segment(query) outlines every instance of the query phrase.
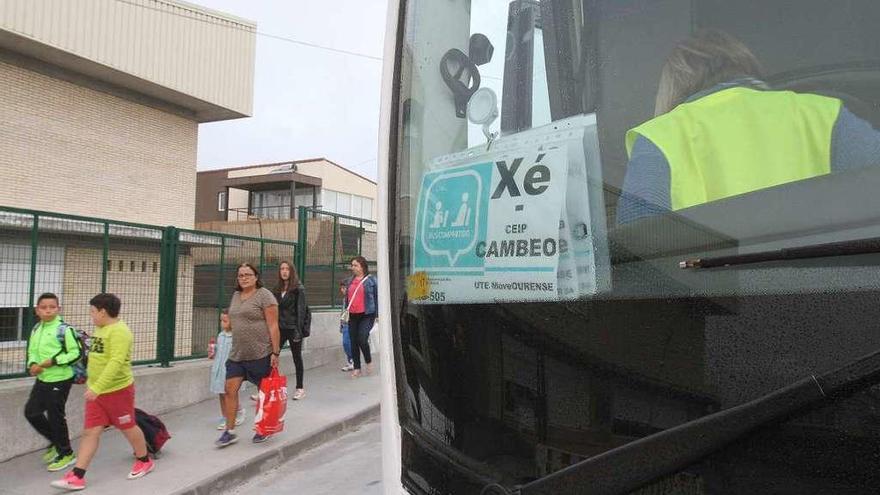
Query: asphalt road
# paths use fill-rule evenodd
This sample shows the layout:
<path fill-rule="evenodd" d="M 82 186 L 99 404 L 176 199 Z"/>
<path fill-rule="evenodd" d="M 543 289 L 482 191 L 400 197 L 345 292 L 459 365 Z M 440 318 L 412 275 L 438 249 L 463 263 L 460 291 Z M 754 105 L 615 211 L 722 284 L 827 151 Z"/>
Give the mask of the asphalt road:
<path fill-rule="evenodd" d="M 359 429 L 309 451 L 290 461 L 251 480 L 245 484 L 221 493 L 227 495 L 299 493 L 313 495 L 343 495 L 347 494 L 370 495 L 382 495 L 381 441 L 380 428 L 378 421 L 363 424 Z"/>

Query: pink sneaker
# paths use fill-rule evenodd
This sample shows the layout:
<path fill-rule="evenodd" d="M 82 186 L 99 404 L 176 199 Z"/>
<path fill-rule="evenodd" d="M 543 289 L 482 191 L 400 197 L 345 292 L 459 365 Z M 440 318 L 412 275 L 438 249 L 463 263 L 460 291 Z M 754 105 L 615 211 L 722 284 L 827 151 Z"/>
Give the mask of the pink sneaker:
<path fill-rule="evenodd" d="M 70 491 L 78 491 L 86 488 L 85 480 L 74 475 L 73 470 L 67 472 L 61 480 L 54 481 L 49 484 L 53 487 L 64 489 Z"/>
<path fill-rule="evenodd" d="M 128 479 L 136 479 L 141 477 L 153 470 L 154 466 L 153 460 L 148 458 L 147 462 L 143 462 L 139 460 L 136 460 L 133 465 L 131 471 L 128 475 Z"/>

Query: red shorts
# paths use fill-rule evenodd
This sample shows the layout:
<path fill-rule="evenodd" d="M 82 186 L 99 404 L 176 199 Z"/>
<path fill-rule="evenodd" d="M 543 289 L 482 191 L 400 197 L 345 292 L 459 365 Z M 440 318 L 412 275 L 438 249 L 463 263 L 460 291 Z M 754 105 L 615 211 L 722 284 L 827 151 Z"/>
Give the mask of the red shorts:
<path fill-rule="evenodd" d="M 120 390 L 100 395 L 93 401 L 85 401 L 84 429 L 111 425 L 120 430 L 128 429 L 136 425 L 135 420 L 134 403 L 135 391 L 133 384 Z"/>

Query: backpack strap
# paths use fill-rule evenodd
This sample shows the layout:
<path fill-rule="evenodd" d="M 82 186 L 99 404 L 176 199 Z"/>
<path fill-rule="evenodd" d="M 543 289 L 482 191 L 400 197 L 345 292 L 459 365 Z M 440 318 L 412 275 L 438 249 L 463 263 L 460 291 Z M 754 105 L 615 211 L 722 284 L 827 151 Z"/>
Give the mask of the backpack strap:
<path fill-rule="evenodd" d="M 62 321 L 59 325 L 57 332 L 57 338 L 62 347 L 62 352 L 66 354 L 67 353 L 66 340 L 66 334 L 68 329 L 71 328 L 68 324 Z"/>

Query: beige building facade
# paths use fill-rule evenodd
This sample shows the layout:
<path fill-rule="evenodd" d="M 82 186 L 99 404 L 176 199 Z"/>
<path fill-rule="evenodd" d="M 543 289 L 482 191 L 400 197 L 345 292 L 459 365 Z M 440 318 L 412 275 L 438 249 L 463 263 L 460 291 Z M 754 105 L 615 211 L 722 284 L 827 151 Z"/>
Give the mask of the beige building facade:
<path fill-rule="evenodd" d="M 150 224 L 192 226 L 197 142 L 197 123 L 192 120 L 93 89 L 48 76 L 7 62 L 0 62 L 0 119 L 5 129 L 0 135 L 0 169 L 7 184 L 0 205 L 116 219 Z"/>
<path fill-rule="evenodd" d="M 251 22 L 181 2 L 165 0 L 137 0 L 130 2 L 103 0 L 64 2 L 45 0 L 0 0 L 0 121 L 5 129 L 0 138 L 0 171 L 11 186 L 4 191 L 0 205 L 63 212 L 160 225 L 193 226 L 198 123 L 249 116 L 252 110 L 256 26 Z M 52 194 L 40 194 L 51 184 Z"/>
<path fill-rule="evenodd" d="M 160 266 L 161 229 L 127 227 L 116 222 L 194 228 L 198 124 L 250 116 L 252 111 L 256 26 L 253 22 L 176 0 L 0 0 L 0 172 L 4 180 L 0 211 L 0 376 L 21 372 L 32 298 L 47 290 L 61 295 L 65 317 L 72 323 L 89 329 L 88 300 L 104 286 L 123 299 L 123 316 L 135 335 L 134 360 L 156 360 Z M 177 260 L 176 321 L 174 327 L 175 357 L 203 351 L 210 333 L 193 337 L 193 326 L 212 332 L 217 316 L 194 306 L 196 265 L 183 242 Z M 111 219 L 109 236 L 103 223 L 40 215 L 36 222 L 33 211 Z M 194 322 L 194 315 L 203 313 L 205 321 Z"/>

